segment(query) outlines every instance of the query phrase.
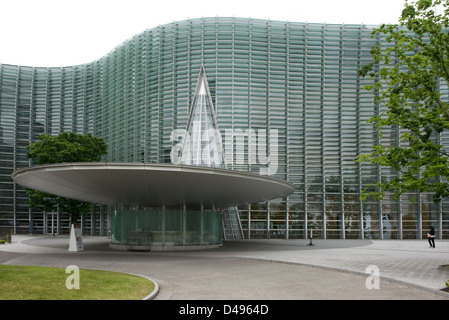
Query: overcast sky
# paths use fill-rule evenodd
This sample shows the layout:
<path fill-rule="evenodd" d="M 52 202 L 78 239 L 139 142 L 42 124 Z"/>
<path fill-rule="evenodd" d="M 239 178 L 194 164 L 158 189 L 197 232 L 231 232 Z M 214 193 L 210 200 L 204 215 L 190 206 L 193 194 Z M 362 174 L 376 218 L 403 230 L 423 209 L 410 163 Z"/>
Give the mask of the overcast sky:
<path fill-rule="evenodd" d="M 99 59 L 120 44 L 134 35 L 159 25 L 192 18 L 224 16 L 302 22 L 360 24 L 377 25 L 383 23 L 396 23 L 404 5 L 404 0 L 251 0 L 84 0 L 0 0 L 0 63 L 33 66 L 66 66 L 82 64 Z"/>

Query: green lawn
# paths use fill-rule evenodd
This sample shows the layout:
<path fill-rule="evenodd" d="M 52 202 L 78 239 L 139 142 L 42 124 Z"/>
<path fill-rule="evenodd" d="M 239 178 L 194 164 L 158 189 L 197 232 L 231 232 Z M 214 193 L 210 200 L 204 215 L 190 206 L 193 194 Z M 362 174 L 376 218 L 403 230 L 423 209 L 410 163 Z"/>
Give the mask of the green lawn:
<path fill-rule="evenodd" d="M 0 300 L 139 300 L 151 293 L 154 288 L 154 283 L 147 279 L 138 276 L 122 273 L 106 271 L 79 269 L 79 289 L 68 289 L 66 286 L 66 281 L 69 277 L 73 277 L 75 273 L 66 273 L 66 268 L 26 266 L 0 265 Z M 74 282 L 69 281 L 70 284 Z"/>

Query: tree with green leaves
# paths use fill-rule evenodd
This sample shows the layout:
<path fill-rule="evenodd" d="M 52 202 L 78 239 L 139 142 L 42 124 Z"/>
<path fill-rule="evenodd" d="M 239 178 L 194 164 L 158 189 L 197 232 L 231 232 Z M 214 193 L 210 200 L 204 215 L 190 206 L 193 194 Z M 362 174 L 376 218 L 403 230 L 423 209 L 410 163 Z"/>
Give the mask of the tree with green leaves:
<path fill-rule="evenodd" d="M 366 88 L 375 92 L 375 102 L 386 111 L 370 119 L 376 126 L 379 136 L 382 136 L 382 129 L 386 127 L 399 127 L 401 133 L 399 145 L 374 145 L 372 153 L 358 156 L 358 161 L 394 168 L 398 174 L 394 178 L 377 182 L 375 191 L 365 193 L 364 198 L 371 194 L 381 199 L 385 192 L 390 191 L 397 197 L 408 191 L 431 192 L 434 196 L 434 201 L 439 201 L 443 198 L 449 196 L 449 146 L 440 144 L 439 137 L 449 129 L 449 106 L 447 94 L 443 94 L 443 88 L 447 91 L 449 80 L 449 0 L 417 0 L 413 2 L 406 0 L 399 24 L 383 25 L 373 31 L 373 37 L 380 34 L 385 40 L 387 45 L 379 43 L 370 50 L 374 60 L 359 71 L 360 76 L 370 76 L 374 83 Z"/>
<path fill-rule="evenodd" d="M 63 132 L 56 136 L 44 134 L 37 137 L 37 141 L 31 144 L 27 148 L 27 157 L 32 160 L 33 164 L 39 165 L 59 163 L 82 162 L 91 162 L 100 161 L 103 155 L 107 154 L 107 146 L 103 138 L 94 137 L 90 134 L 85 135 Z M 76 200 L 57 196 L 35 190 L 27 189 L 28 199 L 27 204 L 31 207 L 39 209 L 45 212 L 57 211 L 58 209 L 69 214 L 70 223 L 75 223 L 80 216 L 91 211 L 91 203 Z"/>

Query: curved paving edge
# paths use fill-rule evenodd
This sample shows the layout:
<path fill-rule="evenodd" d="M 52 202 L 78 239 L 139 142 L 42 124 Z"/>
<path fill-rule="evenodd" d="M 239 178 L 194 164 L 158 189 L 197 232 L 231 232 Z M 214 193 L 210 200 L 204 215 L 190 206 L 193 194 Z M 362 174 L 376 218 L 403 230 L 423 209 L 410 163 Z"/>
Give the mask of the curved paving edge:
<path fill-rule="evenodd" d="M 252 259 L 262 261 L 267 261 L 272 262 L 289 264 L 320 268 L 322 269 L 348 273 L 361 276 L 367 276 L 367 273 L 352 270 L 344 268 L 325 266 L 320 265 L 316 264 L 311 264 L 299 262 L 278 260 L 272 259 L 255 258 L 249 257 L 244 257 L 244 259 Z M 391 277 L 379 276 L 379 279 L 407 286 L 413 288 L 425 291 L 431 293 L 439 295 L 446 298 L 449 298 L 449 291 L 445 290 L 447 288 L 442 288 L 438 290 L 401 280 L 396 279 Z"/>
<path fill-rule="evenodd" d="M 146 276 L 141 275 L 137 274 L 133 274 L 133 275 L 141 277 L 146 279 L 150 281 L 154 284 L 154 288 L 153 291 L 143 298 L 140 300 L 151 300 L 155 298 L 159 292 L 159 286 L 157 282 L 153 279 Z"/>

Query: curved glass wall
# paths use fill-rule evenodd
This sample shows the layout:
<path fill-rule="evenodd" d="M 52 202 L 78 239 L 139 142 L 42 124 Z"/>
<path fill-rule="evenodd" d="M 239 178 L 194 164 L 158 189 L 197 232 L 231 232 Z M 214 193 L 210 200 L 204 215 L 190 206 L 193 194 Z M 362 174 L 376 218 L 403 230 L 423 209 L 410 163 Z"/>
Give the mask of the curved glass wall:
<path fill-rule="evenodd" d="M 133 248 L 146 248 L 154 250 L 158 248 L 179 246 L 218 245 L 222 243 L 223 236 L 222 215 L 217 212 L 209 210 L 177 208 L 165 208 L 150 208 L 134 210 L 114 210 L 112 217 L 112 244 L 124 245 Z"/>
<path fill-rule="evenodd" d="M 370 81 L 357 76 L 357 71 L 362 65 L 371 62 L 370 47 L 376 43 L 388 45 L 383 37 L 371 38 L 372 26 L 361 25 L 317 24 L 234 18 L 204 18 L 171 23 L 148 30 L 123 43 L 99 60 L 82 65 L 57 68 L 28 67 L 0 64 L 0 225 L 13 228 L 16 233 L 45 233 L 53 220 L 60 232 L 67 232 L 68 223 L 58 214 L 34 212 L 25 205 L 26 196 L 23 190 L 12 182 L 10 175 L 13 170 L 31 165 L 25 156 L 25 147 L 41 133 L 57 134 L 62 131 L 93 134 L 104 138 L 109 146 L 107 161 L 170 163 L 172 147 L 179 142 L 173 134 L 173 130 L 186 128 L 200 68 L 204 66 L 223 143 L 228 168 L 262 174 L 270 174 L 293 183 L 297 186 L 296 192 L 287 198 L 238 208 L 246 238 L 305 238 L 309 229 L 314 228 L 314 237 L 333 239 L 362 238 L 385 239 L 423 238 L 431 224 L 436 228 L 438 237 L 448 238 L 449 216 L 449 200 L 434 204 L 430 194 L 409 193 L 396 200 L 389 194 L 381 201 L 360 202 L 360 193 L 368 184 L 398 174 L 388 168 L 354 162 L 356 155 L 371 152 L 371 146 L 379 141 L 392 144 L 399 143 L 399 128 L 388 128 L 379 138 L 368 119 L 382 111 L 382 106 L 374 104 L 373 93 L 362 89 Z M 91 215 L 83 218 L 83 228 L 87 234 L 107 234 L 109 208 L 96 206 Z M 449 135 L 445 132 L 437 138 L 445 145 L 449 144 Z M 443 87 L 443 96 L 448 100 L 448 88 Z"/>

